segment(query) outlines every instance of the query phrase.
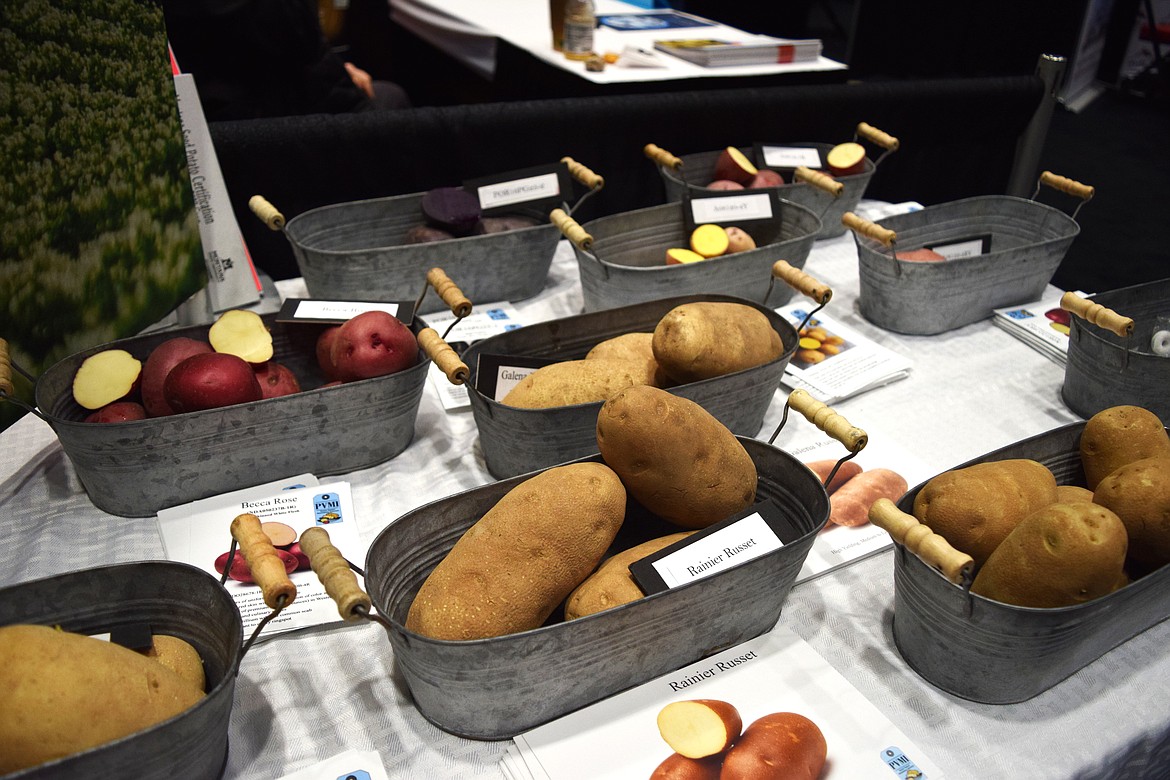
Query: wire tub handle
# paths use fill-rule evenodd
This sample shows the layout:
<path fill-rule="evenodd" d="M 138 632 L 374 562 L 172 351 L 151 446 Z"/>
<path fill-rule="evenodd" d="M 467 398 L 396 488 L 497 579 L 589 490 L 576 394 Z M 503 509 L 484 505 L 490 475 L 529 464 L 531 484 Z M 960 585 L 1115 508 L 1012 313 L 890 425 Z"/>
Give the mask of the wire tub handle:
<path fill-rule="evenodd" d="M 550 215 L 550 220 L 569 241 L 584 251 L 590 251 L 593 243 L 593 237 L 581 225 L 562 209 L 553 209 Z"/>
<path fill-rule="evenodd" d="M 249 209 L 272 231 L 282 231 L 286 224 L 284 216 L 274 205 L 261 195 L 253 195 L 248 202 Z"/>
<path fill-rule="evenodd" d="M 888 154 L 898 150 L 900 146 L 899 139 L 863 121 L 858 123 L 855 132 L 855 138 L 866 140 L 884 150 L 875 163 L 875 165 Z"/>
<path fill-rule="evenodd" d="M 372 611 L 372 599 L 362 588 L 355 575 L 365 576 L 364 571 L 346 559 L 332 543 L 326 530 L 318 526 L 312 526 L 301 533 L 300 540 L 301 549 L 309 559 L 311 567 L 329 595 L 337 605 L 340 616 L 349 623 L 364 619 L 379 623 L 389 630 L 393 628 L 386 618 Z"/>
<path fill-rule="evenodd" d="M 289 577 L 284 563 L 263 528 L 260 519 L 252 513 L 242 513 L 234 518 L 230 525 L 231 544 L 220 579 L 221 587 L 225 584 L 233 566 L 236 554 L 241 554 L 248 567 L 253 581 L 260 587 L 264 602 L 272 611 L 258 623 L 253 632 L 243 646 L 234 672 L 238 675 L 239 665 L 266 625 L 285 608 L 294 602 L 297 594 L 296 586 Z"/>
<path fill-rule="evenodd" d="M 929 566 L 937 570 L 952 583 L 968 589 L 973 579 L 974 563 L 972 556 L 957 550 L 942 536 L 934 532 L 915 517 L 900 510 L 894 502 L 887 498 L 880 498 L 870 506 L 868 514 L 870 522 L 888 532 L 892 538 L 918 557 Z"/>
<path fill-rule="evenodd" d="M 798 389 L 791 392 L 785 404 L 781 421 L 767 443 L 772 444 L 787 422 L 790 409 L 794 409 L 821 430 L 846 448 L 848 454 L 838 460 L 822 483 L 826 485 L 830 483 L 842 464 L 856 456 L 868 443 L 868 434 L 863 430 L 854 426 L 840 414 L 802 389 Z"/>
<path fill-rule="evenodd" d="M 825 307 L 832 298 L 833 293 L 830 287 L 801 269 L 797 268 L 784 260 L 777 260 L 772 267 L 772 272 L 769 278 L 768 291 L 764 298 L 765 301 L 771 295 L 776 279 L 781 279 L 794 289 L 815 302 L 817 306 L 807 313 L 800 326 L 796 329 L 798 334 L 815 314 Z"/>
<path fill-rule="evenodd" d="M 1058 191 L 1080 199 L 1070 218 L 1075 219 L 1084 204 L 1091 200 L 1095 193 L 1095 189 L 1093 187 L 1046 170 L 1042 172 L 1038 178 L 1036 186 L 1031 197 L 1032 201 L 1036 199 L 1042 186 L 1047 186 Z"/>
<path fill-rule="evenodd" d="M 1123 372 L 1127 369 L 1131 342 L 1135 324 L 1133 318 L 1125 317 L 1102 305 L 1093 302 L 1071 291 L 1066 291 L 1060 299 L 1060 308 L 1098 327 L 1108 331 L 1126 340 L 1123 345 L 1123 355 L 1119 371 Z"/>
<path fill-rule="evenodd" d="M 867 237 L 878 242 L 890 251 L 891 259 L 897 260 L 896 253 L 894 248 L 897 240 L 897 235 L 896 231 L 889 229 L 847 210 L 841 217 L 841 223 L 856 234 Z M 899 276 L 902 270 L 899 263 L 896 267 Z"/>

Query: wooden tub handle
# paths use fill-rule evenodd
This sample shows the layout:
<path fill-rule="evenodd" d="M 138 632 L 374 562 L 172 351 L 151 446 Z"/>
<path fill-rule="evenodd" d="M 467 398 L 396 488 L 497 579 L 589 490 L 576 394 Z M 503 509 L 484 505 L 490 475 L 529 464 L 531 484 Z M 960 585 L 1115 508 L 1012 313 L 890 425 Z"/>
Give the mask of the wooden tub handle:
<path fill-rule="evenodd" d="M 561 162 L 567 166 L 572 176 L 584 185 L 592 190 L 601 190 L 604 186 L 604 178 L 583 164 L 568 156 L 561 157 Z"/>
<path fill-rule="evenodd" d="M 309 559 L 311 566 L 330 597 L 334 600 L 343 619 L 353 621 L 369 614 L 372 604 L 370 596 L 362 590 L 355 574 L 342 554 L 331 542 L 328 533 L 322 528 L 315 526 L 307 529 L 301 534 L 300 541 L 301 549 Z"/>
<path fill-rule="evenodd" d="M 648 143 L 643 147 L 643 151 L 646 157 L 658 164 L 668 168 L 677 169 L 681 168 L 683 164 L 681 159 L 662 148 L 652 143 Z"/>
<path fill-rule="evenodd" d="M 1124 337 L 1132 335 L 1134 328 L 1134 319 L 1122 316 L 1110 309 L 1080 296 L 1073 292 L 1069 291 L 1063 294 L 1060 300 L 1060 307 L 1065 310 L 1099 327 L 1112 332 L 1119 337 Z"/>
<path fill-rule="evenodd" d="M 957 550 L 943 537 L 935 533 L 927 526 L 921 523 L 913 516 L 902 512 L 893 501 L 887 498 L 879 498 L 870 507 L 868 516 L 871 523 L 887 531 L 894 540 L 904 545 L 907 550 L 916 555 L 925 563 L 941 572 L 952 583 L 964 586 L 970 582 L 974 568 L 973 557 Z"/>
<path fill-rule="evenodd" d="M 855 454 L 865 447 L 868 442 L 868 436 L 863 430 L 852 425 L 842 416 L 822 402 L 812 397 L 807 391 L 798 389 L 791 393 L 788 400 L 789 406 L 802 414 L 822 431 L 845 446 L 847 450 Z"/>
<path fill-rule="evenodd" d="M 856 130 L 857 136 L 862 138 L 888 151 L 896 151 L 900 145 L 899 139 L 865 122 L 860 122 L 857 126 Z"/>
<path fill-rule="evenodd" d="M 249 200 L 248 204 L 251 211 L 266 225 L 273 231 L 279 231 L 283 229 L 285 225 L 285 219 L 281 212 L 272 204 L 262 196 L 258 195 L 254 195 Z"/>
<path fill-rule="evenodd" d="M 14 396 L 15 392 L 14 385 L 12 379 L 11 361 L 8 343 L 5 339 L 0 338 L 0 395 Z"/>
<path fill-rule="evenodd" d="M 473 306 L 470 300 L 464 295 L 460 289 L 446 274 L 441 267 L 433 267 L 426 273 L 426 280 L 449 308 L 456 317 L 462 318 L 471 314 Z"/>
<path fill-rule="evenodd" d="M 773 276 L 782 280 L 799 292 L 822 306 L 828 303 L 832 297 L 832 289 L 828 286 L 800 269 L 793 266 L 785 260 L 778 260 L 773 264 L 772 271 Z"/>
<path fill-rule="evenodd" d="M 259 518 L 253 514 L 245 513 L 237 516 L 230 525 L 231 536 L 238 542 L 240 552 L 247 563 L 254 581 L 261 587 L 265 604 L 273 610 L 286 607 L 294 601 L 296 596 L 296 588 L 289 578 L 282 559 L 278 556 L 270 540 L 263 530 Z"/>
<path fill-rule="evenodd" d="M 845 189 L 844 183 L 835 179 L 828 174 L 803 166 L 798 166 L 793 173 L 794 181 L 805 182 L 835 197 L 839 197 Z"/>
<path fill-rule="evenodd" d="M 593 237 L 563 209 L 555 208 L 550 213 L 550 220 L 568 240 L 583 250 L 589 250 L 593 241 Z"/>
<path fill-rule="evenodd" d="M 861 217 L 852 212 L 845 212 L 842 216 L 842 223 L 848 228 L 855 232 L 875 240 L 890 248 L 896 241 L 896 232 Z"/>
<path fill-rule="evenodd" d="M 1092 198 L 1095 192 L 1094 188 L 1066 177 L 1055 174 L 1050 171 L 1045 171 L 1040 174 L 1040 183 L 1064 193 L 1081 199 L 1086 202 Z"/>
<path fill-rule="evenodd" d="M 428 327 L 420 330 L 417 337 L 419 345 L 431 360 L 440 368 L 451 383 L 457 385 L 463 384 L 469 379 L 469 369 L 453 349 L 434 329 Z"/>

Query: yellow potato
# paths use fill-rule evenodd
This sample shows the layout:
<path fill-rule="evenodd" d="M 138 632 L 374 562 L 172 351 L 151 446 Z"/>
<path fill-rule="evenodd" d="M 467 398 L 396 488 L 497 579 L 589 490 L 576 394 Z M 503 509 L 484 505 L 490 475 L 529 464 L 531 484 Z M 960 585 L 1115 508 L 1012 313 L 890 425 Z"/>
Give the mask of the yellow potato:
<path fill-rule="evenodd" d="M 531 373 L 510 390 L 500 402 L 506 405 L 521 408 L 551 408 L 603 401 L 619 390 L 633 385 L 654 383 L 654 372 L 645 362 L 612 358 L 595 358 L 561 362 L 547 365 Z"/>
<path fill-rule="evenodd" d="M 679 384 L 720 376 L 767 363 L 780 357 L 785 352 L 781 338 L 764 313 L 748 305 L 731 302 L 716 302 L 703 301 L 679 305 L 662 317 L 656 327 L 653 339 L 653 351 L 659 363 L 670 378 Z"/>
<path fill-rule="evenodd" d="M 461 538 L 423 583 L 408 612 L 406 628 L 437 639 L 472 640 L 515 633 L 540 627 L 571 591 L 595 569 L 617 534 L 624 518 L 626 493 L 617 475 L 604 464 L 589 462 L 554 467 L 525 480 L 508 492 L 481 518 Z"/>
<path fill-rule="evenodd" d="M 684 528 L 702 529 L 750 506 L 754 502 L 758 475 L 753 461 L 739 440 L 721 423 L 698 404 L 654 387 L 638 386 L 621 391 L 604 403 L 597 418 L 597 440 L 603 459 L 619 475 L 627 490 L 648 510 Z"/>
<path fill-rule="evenodd" d="M 116 644 L 46 626 L 17 624 L 0 628 L 0 685 L 5 703 L 0 709 L 0 775 L 71 755 L 122 738 L 182 713 L 203 698 L 202 690 L 153 659 Z"/>

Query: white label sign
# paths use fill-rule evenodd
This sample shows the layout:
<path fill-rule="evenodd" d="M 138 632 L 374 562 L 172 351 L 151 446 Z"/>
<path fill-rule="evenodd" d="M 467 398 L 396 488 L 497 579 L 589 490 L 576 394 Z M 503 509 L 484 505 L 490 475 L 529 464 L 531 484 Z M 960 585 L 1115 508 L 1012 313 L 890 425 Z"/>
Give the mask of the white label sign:
<path fill-rule="evenodd" d="M 506 182 L 496 183 L 479 187 L 477 191 L 481 208 L 488 209 L 545 198 L 555 197 L 560 194 L 558 178 L 555 172 Z"/>
<path fill-rule="evenodd" d="M 769 219 L 773 216 L 770 197 L 767 193 L 723 197 L 697 198 L 691 201 L 692 213 L 696 224 L 729 222 L 747 220 Z"/>
<path fill-rule="evenodd" d="M 653 563 L 655 569 L 669 588 L 697 580 L 779 549 L 783 544 L 760 514 L 756 512 Z"/>
<path fill-rule="evenodd" d="M 972 239 L 972 240 L 943 245 L 932 246 L 932 250 L 942 255 L 949 260 L 960 258 L 970 257 L 979 255 L 983 253 L 983 239 Z"/>
<path fill-rule="evenodd" d="M 523 379 L 536 370 L 536 368 L 532 367 L 500 366 L 497 371 L 494 400 L 501 401 L 507 394 L 511 390 Z"/>
<path fill-rule="evenodd" d="M 303 300 L 298 303 L 293 314 L 294 318 L 315 320 L 348 319 L 367 311 L 383 311 L 396 317 L 400 308 L 398 303 L 354 302 L 314 300 Z"/>
<path fill-rule="evenodd" d="M 765 165 L 774 168 L 794 168 L 800 166 L 819 169 L 821 165 L 820 153 L 816 148 L 800 147 L 787 147 L 765 146 L 761 149 Z"/>

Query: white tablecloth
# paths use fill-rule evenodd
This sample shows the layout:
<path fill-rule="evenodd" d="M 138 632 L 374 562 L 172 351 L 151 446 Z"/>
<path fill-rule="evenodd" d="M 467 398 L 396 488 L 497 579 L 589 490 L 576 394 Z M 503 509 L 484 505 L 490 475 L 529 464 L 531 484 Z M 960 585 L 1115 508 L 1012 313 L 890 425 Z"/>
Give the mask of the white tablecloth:
<path fill-rule="evenodd" d="M 887 551 L 794 587 L 779 620 L 802 636 L 921 748 L 951 778 L 1170 777 L 1170 621 L 1151 628 L 1044 694 L 1020 705 L 994 706 L 966 702 L 938 691 L 911 671 L 898 654 L 891 636 L 893 601 L 892 554 Z M 228 778 L 274 778 L 348 749 L 377 751 L 392 778 L 496 778 L 504 743 L 471 741 L 446 734 L 422 719 L 398 676 L 383 628 L 367 625 L 312 629 L 279 636 L 254 646 L 242 662 L 229 729 Z M 985 321 L 936 337 L 904 337 L 875 328 L 854 312 L 858 288 L 853 237 L 818 241 L 805 269 L 833 287 L 832 315 L 914 360 L 911 377 L 833 406 L 871 436 L 871 446 L 887 463 L 903 454 L 908 475 L 918 479 L 1027 436 L 1078 420 L 1059 400 L 1063 369 Z M 113 517 L 93 508 L 49 426 L 30 414 L 0 435 L 0 516 L 6 543 L 0 547 L 0 586 L 109 563 L 161 558 L 163 549 L 155 520 Z M 413 442 L 403 454 L 380 466 L 349 474 L 363 538 L 368 544 L 384 526 L 415 506 L 491 481 L 478 451 L 476 427 L 470 411 L 444 412 L 434 386 L 426 386 Z M 516 306 L 531 321 L 579 313 L 582 304 L 576 266 L 569 244 L 562 240 L 544 293 Z M 775 444 L 791 451 L 820 434 L 814 427 L 789 423 Z M 787 391 L 780 390 L 758 436 L 766 440 L 779 421 Z"/>
<path fill-rule="evenodd" d="M 548 0 L 388 0 L 393 21 L 461 62 L 486 79 L 492 79 L 495 73 L 497 40 L 504 40 L 548 64 L 597 84 L 662 81 L 679 79 L 765 75 L 819 71 L 839 71 L 847 68 L 844 64 L 822 56 L 812 62 L 732 66 L 705 68 L 665 54 L 656 56 L 662 67 L 653 68 L 611 66 L 600 72 L 587 71 L 581 61 L 570 61 L 552 48 Z M 595 51 L 619 53 L 627 44 L 652 50 L 655 37 L 694 37 L 679 30 L 655 33 L 620 31 L 599 27 L 595 34 Z M 646 9 L 616 0 L 596 0 L 597 14 L 648 13 Z M 717 35 L 704 30 L 702 37 L 724 37 L 739 31 L 720 25 Z"/>

